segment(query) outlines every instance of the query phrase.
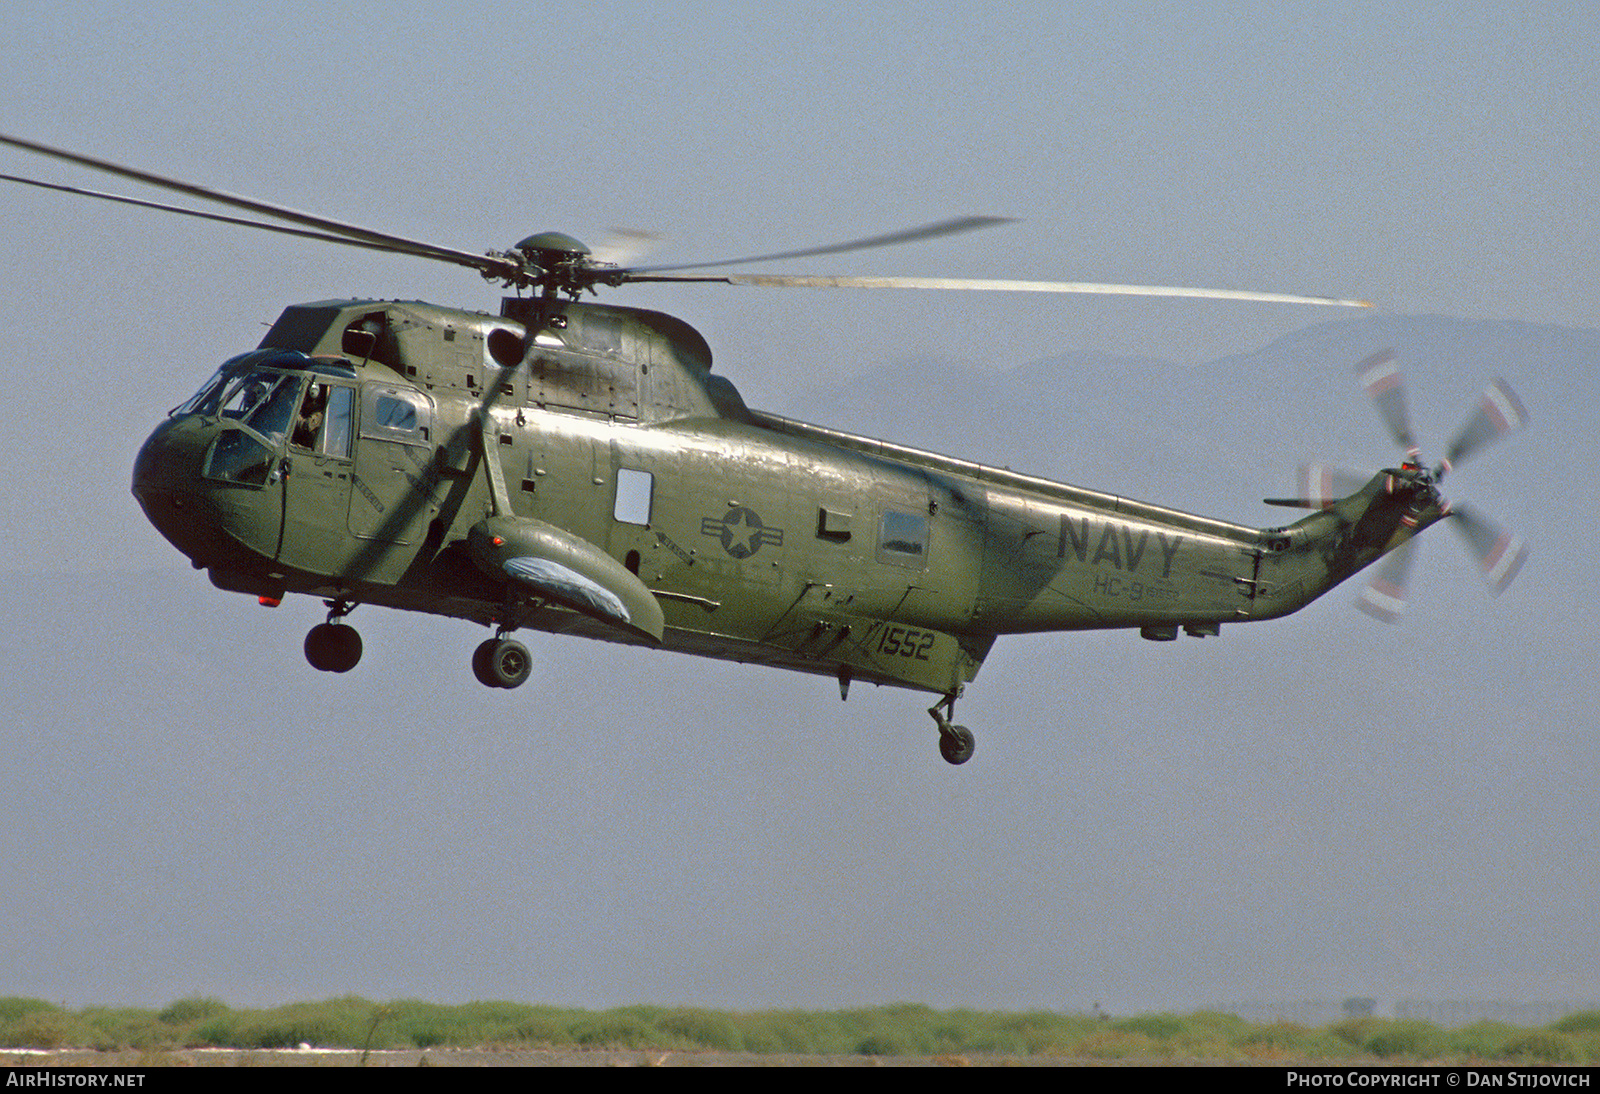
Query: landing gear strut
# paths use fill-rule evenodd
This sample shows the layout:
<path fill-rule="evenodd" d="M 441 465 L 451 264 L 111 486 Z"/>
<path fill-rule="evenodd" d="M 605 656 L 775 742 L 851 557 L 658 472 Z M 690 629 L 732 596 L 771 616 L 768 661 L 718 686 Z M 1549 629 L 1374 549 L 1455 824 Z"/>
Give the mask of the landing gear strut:
<path fill-rule="evenodd" d="M 313 627 L 306 636 L 304 650 L 308 662 L 319 671 L 342 673 L 353 669 L 362 657 L 363 644 L 360 635 L 354 628 L 341 621 L 354 610 L 355 605 L 342 600 L 325 602 L 329 610 L 326 622 Z"/>
<path fill-rule="evenodd" d="M 515 688 L 525 682 L 531 672 L 532 660 L 528 649 L 522 644 L 505 636 L 505 632 L 501 632 L 496 638 L 486 640 L 477 647 L 472 658 L 472 666 L 475 677 L 487 687 L 510 689 Z"/>
<path fill-rule="evenodd" d="M 947 762 L 953 765 L 965 764 L 975 752 L 975 736 L 966 726 L 952 725 L 950 719 L 954 718 L 955 696 L 953 692 L 930 708 L 928 713 L 935 721 L 940 735 L 939 744 L 940 753 Z"/>

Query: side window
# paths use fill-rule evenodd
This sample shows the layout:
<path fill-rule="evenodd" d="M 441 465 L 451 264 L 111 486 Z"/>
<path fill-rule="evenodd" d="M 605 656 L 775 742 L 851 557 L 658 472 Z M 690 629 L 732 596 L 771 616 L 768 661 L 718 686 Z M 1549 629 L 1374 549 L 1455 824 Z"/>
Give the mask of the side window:
<path fill-rule="evenodd" d="M 929 527 L 926 515 L 885 509 L 882 516 L 878 549 L 879 561 L 914 568 L 923 568 L 926 564 Z"/>
<path fill-rule="evenodd" d="M 307 388 L 295 417 L 290 443 L 295 447 L 344 459 L 349 459 L 353 424 L 354 389 L 330 384 L 315 377 Z"/>
<path fill-rule="evenodd" d="M 418 417 L 415 406 L 405 399 L 387 395 L 379 395 L 376 401 L 374 419 L 379 426 L 400 431 L 415 431 L 418 427 Z"/>
<path fill-rule="evenodd" d="M 412 389 L 382 385 L 371 385 L 366 389 L 361 424 L 361 436 L 427 447 L 430 442 L 432 419 L 432 405 L 425 395 Z"/>
<path fill-rule="evenodd" d="M 327 455 L 343 459 L 350 459 L 353 430 L 354 388 L 334 386 L 329 389 L 326 417 L 326 431 L 324 441 L 324 451 Z"/>
<path fill-rule="evenodd" d="M 653 474 L 646 472 L 623 468 L 618 471 L 616 481 L 616 496 L 614 508 L 614 517 L 619 522 L 644 526 L 650 524 L 653 489 Z"/>

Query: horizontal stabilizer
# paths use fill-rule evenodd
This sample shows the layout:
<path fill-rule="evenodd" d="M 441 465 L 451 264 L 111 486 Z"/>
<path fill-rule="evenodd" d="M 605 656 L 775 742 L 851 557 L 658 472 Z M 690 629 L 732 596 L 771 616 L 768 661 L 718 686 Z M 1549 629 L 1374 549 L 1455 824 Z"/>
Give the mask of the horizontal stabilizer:
<path fill-rule="evenodd" d="M 1300 467 L 1298 475 L 1299 493 L 1297 497 L 1264 499 L 1265 504 L 1287 507 L 1319 510 L 1330 508 L 1338 501 L 1360 491 L 1371 479 L 1373 475 L 1317 464 L 1307 464 Z"/>

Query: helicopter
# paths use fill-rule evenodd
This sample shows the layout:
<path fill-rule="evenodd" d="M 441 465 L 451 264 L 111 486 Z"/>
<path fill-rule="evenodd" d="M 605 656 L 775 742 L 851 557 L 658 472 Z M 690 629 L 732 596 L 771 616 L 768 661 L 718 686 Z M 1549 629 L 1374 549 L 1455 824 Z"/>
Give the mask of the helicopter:
<path fill-rule="evenodd" d="M 691 265 L 627 266 L 599 260 L 583 242 L 557 231 L 531 235 L 507 250 L 475 254 L 371 230 L 2 134 L 11 147 L 270 218 L 266 222 L 3 174 L 8 182 L 467 267 L 510 290 L 496 314 L 407 300 L 341 299 L 289 305 L 254 348 L 228 360 L 149 434 L 134 463 L 131 488 L 151 524 L 218 587 L 276 607 L 291 593 L 321 598 L 327 614 L 304 638 L 305 659 L 318 671 L 346 673 L 360 661 L 364 644 L 347 617 L 361 604 L 437 614 L 493 629 L 469 660 L 485 687 L 513 689 L 528 681 L 534 661 L 514 632 L 528 628 L 834 677 L 844 699 L 855 680 L 931 693 L 940 755 L 954 765 L 973 756 L 976 736 L 954 720 L 956 704 L 1000 634 L 1132 628 L 1151 641 L 1218 636 L 1222 625 L 1284 617 L 1381 559 L 1361 602 L 1376 616 L 1398 618 L 1413 537 L 1449 517 L 1463 533 L 1495 592 L 1506 587 L 1527 555 L 1525 545 L 1474 510 L 1447 502 L 1438 486 L 1448 472 L 1526 421 L 1527 412 L 1504 380 L 1495 380 L 1437 465 L 1423 463 L 1393 354 L 1378 353 L 1357 368 L 1404 460 L 1369 476 L 1305 466 L 1298 496 L 1266 501 L 1312 511 L 1292 524 L 1257 529 L 754 410 L 713 366 L 708 342 L 686 322 L 661 312 L 583 299 L 631 283 L 1135 294 L 1358 307 L 1365 301 L 1277 293 L 1088 283 L 689 272 L 910 243 L 1000 225 L 1002 218 L 973 215 L 826 246 Z"/>

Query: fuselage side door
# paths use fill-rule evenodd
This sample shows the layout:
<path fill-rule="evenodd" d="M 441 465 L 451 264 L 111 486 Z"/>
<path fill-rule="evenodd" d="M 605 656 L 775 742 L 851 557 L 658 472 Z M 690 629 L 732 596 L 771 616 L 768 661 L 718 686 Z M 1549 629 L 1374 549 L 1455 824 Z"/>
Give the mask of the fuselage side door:
<path fill-rule="evenodd" d="M 348 532 L 359 540 L 353 561 L 364 580 L 395 580 L 409 563 L 411 553 L 394 549 L 420 544 L 438 510 L 435 493 L 438 477 L 433 465 L 434 407 L 428 395 L 404 384 L 372 382 L 362 386 L 348 507 Z"/>
<path fill-rule="evenodd" d="M 329 575 L 343 574 L 355 547 L 347 521 L 353 477 L 357 390 L 354 384 L 313 375 L 288 434 L 284 463 L 284 532 L 278 559 L 287 565 L 313 573 Z"/>

